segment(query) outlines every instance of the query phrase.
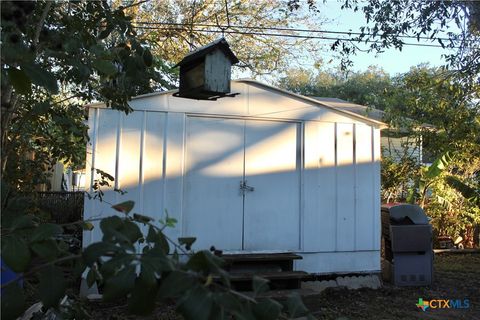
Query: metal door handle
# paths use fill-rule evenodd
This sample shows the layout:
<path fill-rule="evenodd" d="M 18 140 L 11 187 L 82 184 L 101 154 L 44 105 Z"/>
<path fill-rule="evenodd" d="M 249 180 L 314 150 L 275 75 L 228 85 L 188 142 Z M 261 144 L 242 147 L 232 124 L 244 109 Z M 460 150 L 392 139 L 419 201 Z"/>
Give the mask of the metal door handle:
<path fill-rule="evenodd" d="M 255 190 L 254 187 L 250 186 L 247 185 L 247 181 L 245 180 L 246 181 L 241 181 L 240 184 L 240 190 L 242 194 L 245 194 L 245 192 L 253 192 Z"/>

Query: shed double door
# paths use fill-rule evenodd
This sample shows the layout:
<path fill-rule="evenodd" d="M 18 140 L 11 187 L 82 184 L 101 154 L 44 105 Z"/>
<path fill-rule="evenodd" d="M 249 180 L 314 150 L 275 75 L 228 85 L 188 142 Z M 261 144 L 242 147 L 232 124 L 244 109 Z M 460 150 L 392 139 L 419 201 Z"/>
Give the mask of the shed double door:
<path fill-rule="evenodd" d="M 209 249 L 212 245 L 221 250 L 242 250 L 247 251 L 272 250 L 298 250 L 300 240 L 300 136 L 298 123 L 275 121 L 251 120 L 198 117 L 188 117 L 186 125 L 186 152 L 183 212 L 183 235 L 197 237 L 196 249 Z"/>

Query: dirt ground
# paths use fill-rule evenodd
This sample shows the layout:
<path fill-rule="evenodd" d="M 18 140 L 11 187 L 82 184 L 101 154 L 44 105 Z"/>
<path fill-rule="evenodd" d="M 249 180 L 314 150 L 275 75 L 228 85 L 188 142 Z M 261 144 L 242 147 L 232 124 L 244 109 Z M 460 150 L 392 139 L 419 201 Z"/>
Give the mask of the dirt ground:
<path fill-rule="evenodd" d="M 357 319 L 399 319 L 403 320 L 412 319 L 457 319 L 480 320 L 480 253 L 474 254 L 446 254 L 436 255 L 434 265 L 435 277 L 433 285 L 428 287 L 395 287 L 385 283 L 383 288 L 375 290 L 369 289 L 349 290 L 341 288 L 330 288 L 317 295 L 310 295 L 303 298 L 304 303 L 318 319 L 352 320 Z M 94 303 L 87 307 L 93 319 L 136 319 L 136 317 L 126 314 L 126 305 L 118 304 L 114 305 L 101 303 Z M 467 309 L 429 309 L 425 312 L 416 307 L 419 297 L 424 300 L 439 299 L 469 299 L 471 306 Z M 157 308 L 152 315 L 144 319 L 157 319 L 161 320 L 182 318 L 175 313 L 173 304 L 169 306 L 162 305 Z"/>
<path fill-rule="evenodd" d="M 305 303 L 318 319 L 406 319 L 480 319 L 480 254 L 443 254 L 435 256 L 434 267 L 434 284 L 428 287 L 408 287 L 400 288 L 385 284 L 383 288 L 376 290 L 368 289 L 350 290 L 335 288 L 328 289 L 317 295 L 303 298 Z M 424 300 L 439 299 L 469 299 L 471 306 L 467 309 L 427 309 L 425 312 L 416 307 L 419 297 Z"/>

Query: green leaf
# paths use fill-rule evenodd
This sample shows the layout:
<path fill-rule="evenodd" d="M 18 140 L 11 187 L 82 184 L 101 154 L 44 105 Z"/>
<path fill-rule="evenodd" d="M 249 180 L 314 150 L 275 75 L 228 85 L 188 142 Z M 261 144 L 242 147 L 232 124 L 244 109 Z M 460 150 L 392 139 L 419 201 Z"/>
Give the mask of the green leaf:
<path fill-rule="evenodd" d="M 252 285 L 255 295 L 265 292 L 269 290 L 269 286 L 268 284 L 270 281 L 266 279 L 259 277 L 255 275 L 252 280 Z"/>
<path fill-rule="evenodd" d="M 226 293 L 218 292 L 220 293 L 215 293 L 214 298 L 215 302 L 223 308 L 230 311 L 236 310 L 240 310 L 242 309 L 242 305 L 240 301 L 239 301 L 237 297 L 230 293 Z"/>
<path fill-rule="evenodd" d="M 168 254 L 170 249 L 169 244 L 163 233 L 160 231 L 155 230 L 154 226 L 149 226 L 149 229 L 146 238 L 147 242 L 154 243 L 159 246 L 160 249 L 166 254 Z"/>
<path fill-rule="evenodd" d="M 83 222 L 82 225 L 82 229 L 88 231 L 90 231 L 94 229 L 94 227 L 93 223 L 89 222 Z"/>
<path fill-rule="evenodd" d="M 102 264 L 100 268 L 100 272 L 105 278 L 110 277 L 116 274 L 117 271 L 122 269 L 130 265 L 131 265 L 135 258 L 135 256 L 131 254 L 121 253 L 120 253 L 113 257 Z"/>
<path fill-rule="evenodd" d="M 190 258 L 186 265 L 186 267 L 192 270 L 197 271 L 202 271 L 206 273 L 211 272 L 217 273 L 221 270 L 221 266 L 224 264 L 223 260 L 213 255 L 208 251 L 204 250 L 196 253 Z"/>
<path fill-rule="evenodd" d="M 108 24 L 104 30 L 102 30 L 98 36 L 99 40 L 107 38 L 114 29 L 114 28 L 112 24 Z"/>
<path fill-rule="evenodd" d="M 66 286 L 66 282 L 63 276 L 62 271 L 55 267 L 51 266 L 39 274 L 39 281 L 38 290 L 40 298 L 45 308 L 53 307 L 57 306 L 60 300 L 65 294 Z"/>
<path fill-rule="evenodd" d="M 279 316 L 283 307 L 281 304 L 274 300 L 270 299 L 264 299 L 253 306 L 253 312 L 255 315 L 257 319 L 268 320 L 273 320 L 278 319 Z"/>
<path fill-rule="evenodd" d="M 210 292 L 202 286 L 197 286 L 189 291 L 179 300 L 177 309 L 180 314 L 187 320 L 191 319 L 194 320 L 207 320 L 209 319 L 213 303 L 212 293 Z"/>
<path fill-rule="evenodd" d="M 165 223 L 165 226 L 172 228 L 174 228 L 177 222 L 178 222 L 177 219 L 173 218 L 167 216 Z"/>
<path fill-rule="evenodd" d="M 135 285 L 132 291 L 131 296 L 128 301 L 128 308 L 131 313 L 138 315 L 147 315 L 151 313 L 155 307 L 155 305 L 158 289 L 158 285 L 156 281 L 153 283 L 149 282 L 145 282 L 141 275 L 135 282 Z"/>
<path fill-rule="evenodd" d="M 163 249 L 162 249 L 157 246 L 149 250 L 143 255 L 141 259 L 142 265 L 148 265 L 159 274 L 163 272 L 169 272 L 175 270 L 174 260 L 167 256 Z"/>
<path fill-rule="evenodd" d="M 285 303 L 291 318 L 295 318 L 304 316 L 308 314 L 308 310 L 301 299 L 300 295 L 297 293 L 292 293 L 288 298 L 286 302 Z"/>
<path fill-rule="evenodd" d="M 196 238 L 194 237 L 182 237 L 178 239 L 180 245 L 185 245 L 185 248 L 188 250 L 192 249 L 191 248 L 191 247 L 196 240 Z"/>
<path fill-rule="evenodd" d="M 123 223 L 123 221 L 120 217 L 116 216 L 112 216 L 104 218 L 103 218 L 100 223 L 100 227 L 102 231 L 104 234 L 110 231 L 111 230 L 118 230 L 122 227 Z"/>
<path fill-rule="evenodd" d="M 138 222 L 143 223 L 148 223 L 154 220 L 152 217 L 147 216 L 136 213 L 133 214 L 133 219 Z"/>
<path fill-rule="evenodd" d="M 452 160 L 452 159 L 451 155 L 447 152 L 441 156 L 434 161 L 428 168 L 425 175 L 427 179 L 433 179 L 435 178 L 441 173 L 445 170 Z"/>
<path fill-rule="evenodd" d="M 117 69 L 113 63 L 111 61 L 102 59 L 98 59 L 92 62 L 93 67 L 102 73 L 108 76 L 111 76 L 117 73 Z"/>
<path fill-rule="evenodd" d="M 117 299 L 125 297 L 134 287 L 136 277 L 135 266 L 129 265 L 121 270 L 115 275 L 106 279 L 105 284 L 103 295 L 103 301 L 113 301 Z"/>
<path fill-rule="evenodd" d="M 168 298 L 175 298 L 183 295 L 186 291 L 194 286 L 196 282 L 195 278 L 190 274 L 186 272 L 182 271 L 173 271 L 165 278 L 161 280 L 161 284 L 159 293 L 161 297 Z"/>
<path fill-rule="evenodd" d="M 15 217 L 12 222 L 10 228 L 14 230 L 26 228 L 30 228 L 35 226 L 34 222 L 33 221 L 33 217 L 29 215 L 20 215 L 16 217 Z"/>
<path fill-rule="evenodd" d="M 133 209 L 135 202 L 133 201 L 126 201 L 119 204 L 113 205 L 112 208 L 120 212 L 127 214 Z"/>
<path fill-rule="evenodd" d="M 107 255 L 120 252 L 122 249 L 114 244 L 106 242 L 98 242 L 92 244 L 86 248 L 82 254 L 86 264 L 90 266 L 91 265 L 95 262 L 101 257 Z"/>
<path fill-rule="evenodd" d="M 473 188 L 459 179 L 458 177 L 452 176 L 451 175 L 446 177 L 445 176 L 445 180 L 449 186 L 455 189 L 462 194 L 463 197 L 475 205 L 480 206 L 480 190 L 477 190 Z"/>
<path fill-rule="evenodd" d="M 119 231 L 129 238 L 131 242 L 132 243 L 136 242 L 139 239 L 143 237 L 143 235 L 138 225 L 135 223 L 128 220 L 124 220 L 123 226 Z"/>
<path fill-rule="evenodd" d="M 94 284 L 96 280 L 96 274 L 95 270 L 91 268 L 88 272 L 87 275 L 86 280 L 88 288 L 91 288 Z"/>
<path fill-rule="evenodd" d="M 149 49 L 144 49 L 143 54 L 143 60 L 146 66 L 149 67 L 152 65 L 153 61 L 153 57 Z"/>
<path fill-rule="evenodd" d="M 26 95 L 31 93 L 31 82 L 30 80 L 23 70 L 19 70 L 14 68 L 7 69 L 8 73 L 8 77 L 10 82 L 14 88 L 17 93 Z"/>
<path fill-rule="evenodd" d="M 25 299 L 24 295 L 23 290 L 17 283 L 11 283 L 11 284 L 2 289 L 1 299 L 1 318 L 7 320 L 12 319 L 12 320 L 16 319 L 24 312 L 25 308 Z"/>
<path fill-rule="evenodd" d="M 41 242 L 37 242 L 32 245 L 31 248 L 34 253 L 41 257 L 50 261 L 54 260 L 58 255 L 59 253 L 59 249 L 55 241 L 51 239 L 47 239 L 47 240 Z"/>
<path fill-rule="evenodd" d="M 63 233 L 63 228 L 56 224 L 44 224 L 40 225 L 33 231 L 31 239 L 32 242 L 42 241 L 48 239 L 52 238 L 52 237 Z"/>
<path fill-rule="evenodd" d="M 42 102 L 36 103 L 33 108 L 32 111 L 32 115 L 37 116 L 42 115 L 48 112 L 48 111 L 51 107 L 50 103 L 43 101 Z"/>
<path fill-rule="evenodd" d="M 57 94 L 59 90 L 58 87 L 57 78 L 50 72 L 44 69 L 40 66 L 36 64 L 26 64 L 21 66 L 22 70 L 24 70 L 26 74 L 31 80 L 35 84 L 45 88 L 53 94 Z"/>
<path fill-rule="evenodd" d="M 11 236 L 9 237 L 5 237 L 2 241 L 2 250 L 1 255 L 4 261 L 13 271 L 18 272 L 22 272 L 26 270 L 30 262 L 31 256 L 29 249 L 26 243 L 22 238 L 15 236 Z"/>

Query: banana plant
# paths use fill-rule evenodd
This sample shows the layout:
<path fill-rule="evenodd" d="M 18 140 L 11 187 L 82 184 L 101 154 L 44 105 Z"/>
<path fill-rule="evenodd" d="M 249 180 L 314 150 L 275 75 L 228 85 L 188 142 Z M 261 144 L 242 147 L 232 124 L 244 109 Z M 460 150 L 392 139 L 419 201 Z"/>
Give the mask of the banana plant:
<path fill-rule="evenodd" d="M 460 192 L 465 199 L 474 205 L 480 208 L 480 185 L 472 186 L 464 182 L 457 177 L 449 175 L 445 179 L 446 183 L 451 187 Z"/>
<path fill-rule="evenodd" d="M 420 177 L 415 181 L 413 186 L 409 190 L 407 198 L 407 202 L 412 203 L 420 202 L 420 205 L 423 209 L 424 207 L 428 189 L 435 180 L 446 170 L 448 166 L 453 160 L 453 156 L 448 151 L 439 157 L 430 165 L 422 168 Z"/>

